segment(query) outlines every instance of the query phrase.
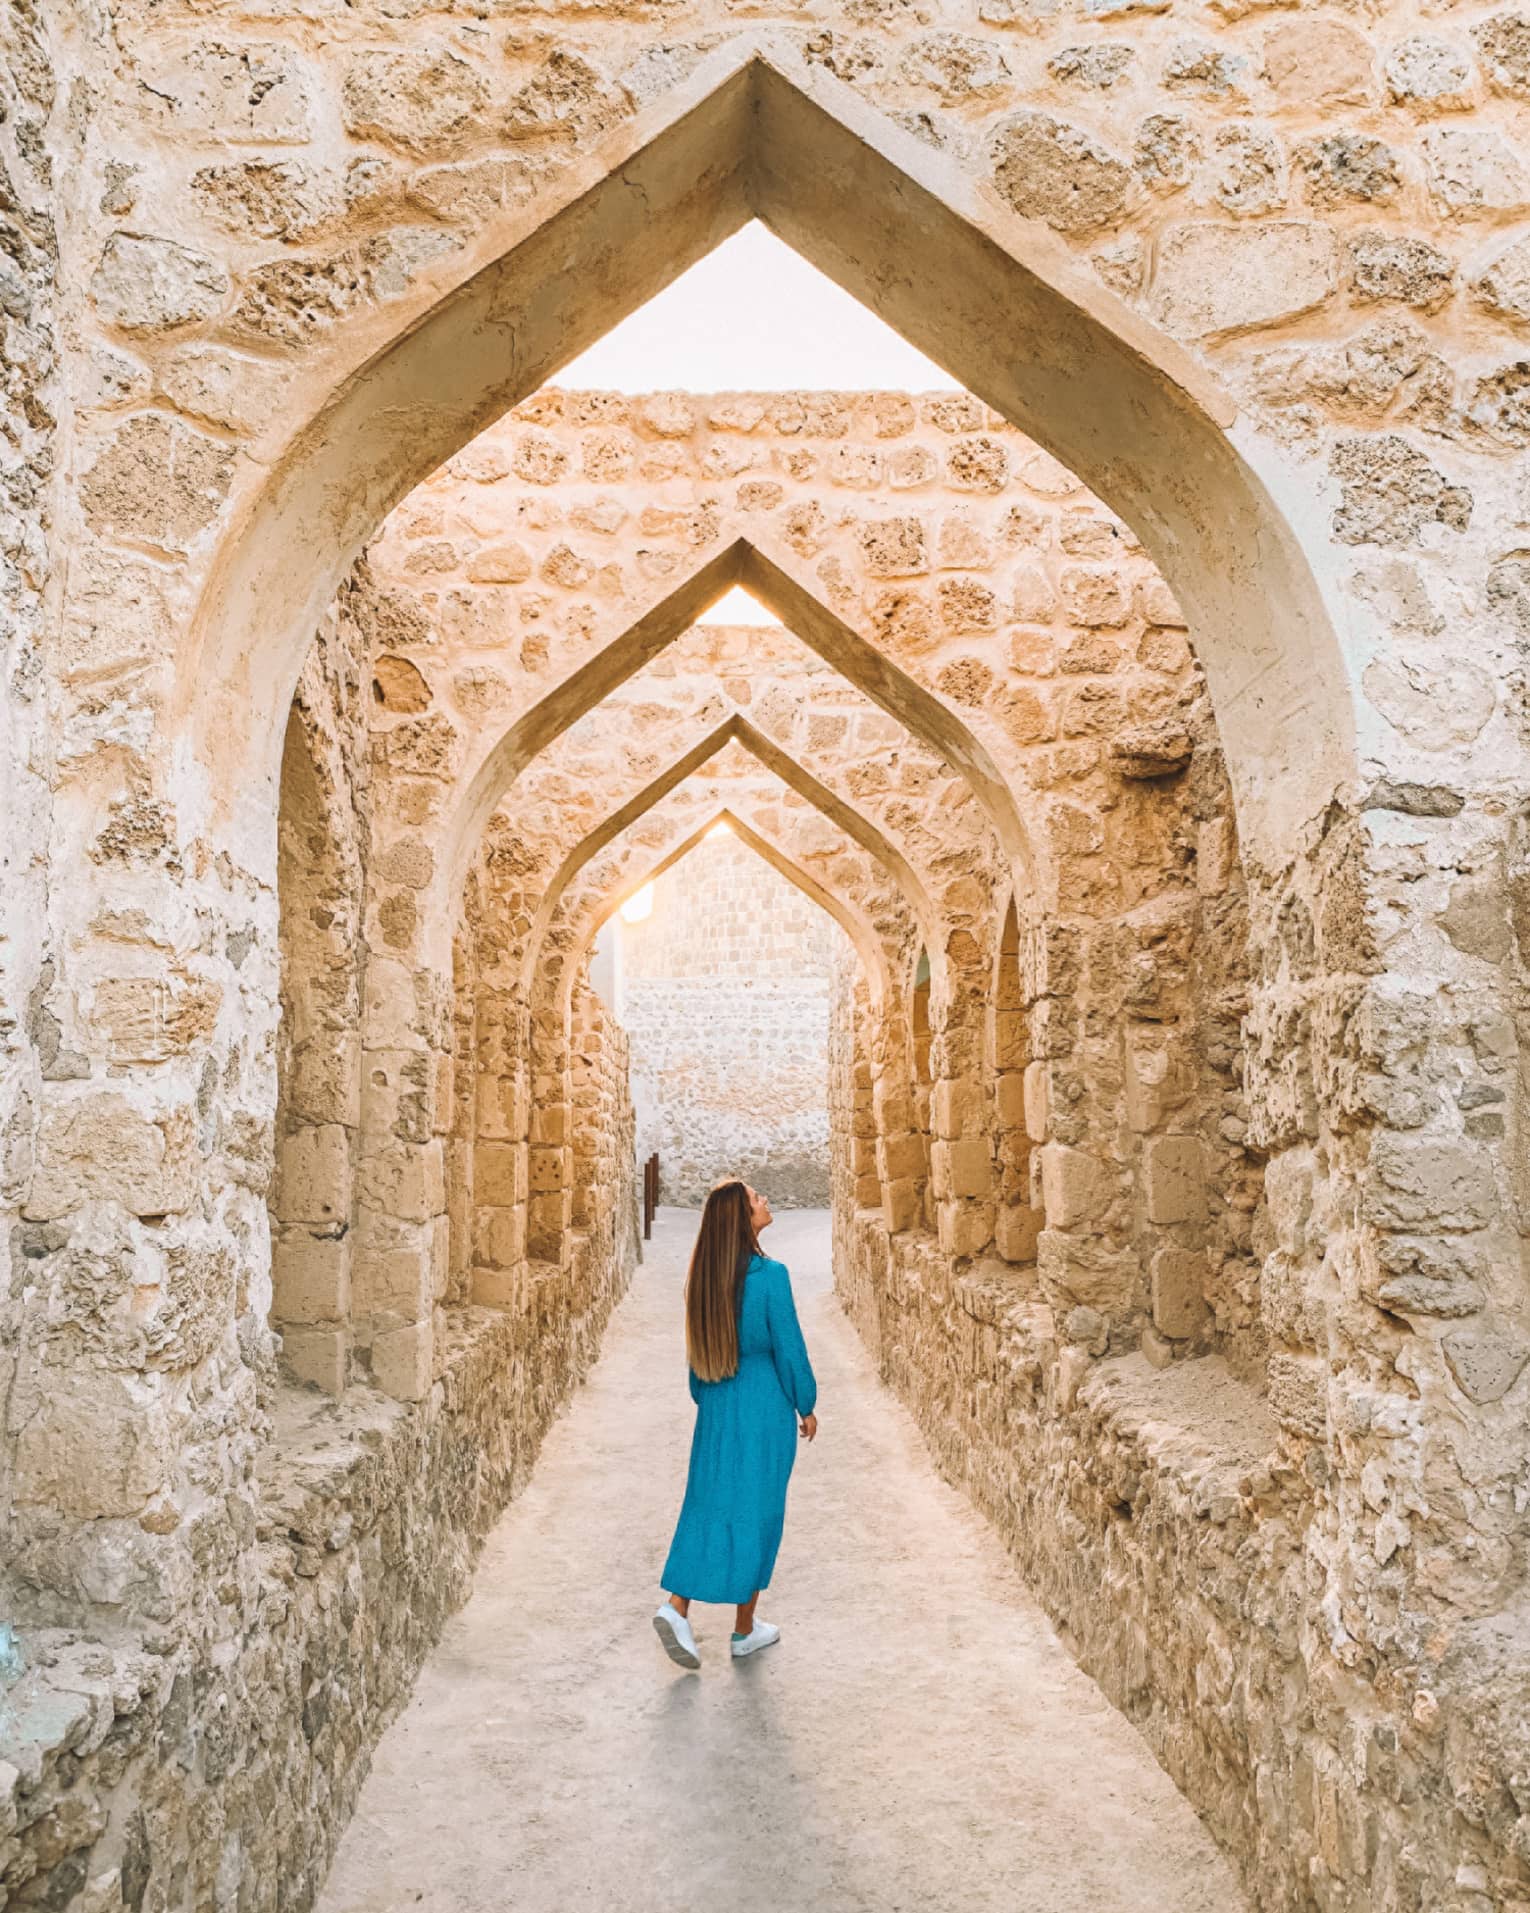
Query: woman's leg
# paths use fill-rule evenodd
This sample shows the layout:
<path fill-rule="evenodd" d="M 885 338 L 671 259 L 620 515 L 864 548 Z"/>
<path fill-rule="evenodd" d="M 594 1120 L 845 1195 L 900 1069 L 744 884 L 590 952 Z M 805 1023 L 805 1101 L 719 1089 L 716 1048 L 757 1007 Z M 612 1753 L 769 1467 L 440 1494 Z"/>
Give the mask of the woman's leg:
<path fill-rule="evenodd" d="M 735 1633 L 741 1636 L 746 1636 L 753 1630 L 755 1608 L 759 1597 L 759 1591 L 757 1589 L 746 1604 L 738 1604 L 736 1608 Z"/>
<path fill-rule="evenodd" d="M 689 1598 L 671 1594 L 665 1593 L 664 1598 L 675 1611 L 683 1616 L 688 1616 L 690 1602 Z"/>

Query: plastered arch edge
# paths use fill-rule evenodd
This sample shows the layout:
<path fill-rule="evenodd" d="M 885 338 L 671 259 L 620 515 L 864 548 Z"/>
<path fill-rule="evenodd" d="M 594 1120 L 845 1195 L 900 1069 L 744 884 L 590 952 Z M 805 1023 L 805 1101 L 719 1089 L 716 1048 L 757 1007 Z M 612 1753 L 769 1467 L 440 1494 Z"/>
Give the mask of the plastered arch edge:
<path fill-rule="evenodd" d="M 1185 351 L 1080 272 L 1050 233 L 1001 209 L 996 199 L 772 36 L 748 33 L 718 49 L 682 84 L 573 163 L 531 208 L 493 228 L 460 266 L 423 279 L 420 293 L 363 320 L 310 380 L 306 415 L 249 456 L 178 667 L 178 707 L 192 712 L 206 808 L 259 869 L 269 861 L 280 719 L 306 645 L 339 581 L 392 504 L 490 422 L 754 215 L 1060 460 L 1137 531 L 1188 614 L 1228 759 L 1244 842 L 1264 864 L 1288 862 L 1297 833 L 1354 777 L 1354 701 L 1323 566 L 1311 489 Z M 601 287 L 599 308 L 571 310 L 547 291 L 580 267 L 579 283 Z M 651 224 L 637 229 L 625 185 L 646 194 Z M 292 562 L 304 545 L 320 548 L 306 567 Z M 933 234 L 943 243 L 939 265 L 926 258 Z"/>

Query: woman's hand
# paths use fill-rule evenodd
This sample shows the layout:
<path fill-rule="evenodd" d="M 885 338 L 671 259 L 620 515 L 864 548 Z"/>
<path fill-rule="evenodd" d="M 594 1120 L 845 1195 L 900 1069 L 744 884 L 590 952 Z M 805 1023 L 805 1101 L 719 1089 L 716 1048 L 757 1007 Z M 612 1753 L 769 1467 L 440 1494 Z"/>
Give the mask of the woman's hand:
<path fill-rule="evenodd" d="M 815 1437 L 817 1432 L 817 1421 L 816 1414 L 808 1414 L 800 1419 L 800 1433 L 801 1437 L 811 1442 Z"/>

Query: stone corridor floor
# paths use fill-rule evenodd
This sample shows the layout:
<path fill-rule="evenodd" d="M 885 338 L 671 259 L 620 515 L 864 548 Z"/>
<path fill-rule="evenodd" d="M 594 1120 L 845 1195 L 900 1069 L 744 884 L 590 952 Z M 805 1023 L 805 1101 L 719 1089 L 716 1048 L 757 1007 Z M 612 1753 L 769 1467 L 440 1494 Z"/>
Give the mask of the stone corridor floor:
<path fill-rule="evenodd" d="M 789 1263 L 820 1386 L 820 1438 L 800 1451 L 775 1583 L 759 1610 L 784 1628 L 781 1644 L 739 1666 L 728 1658 L 731 1609 L 694 1609 L 704 1668 L 688 1674 L 665 1659 L 649 1623 L 682 1487 L 692 1414 L 684 1373 L 680 1296 L 695 1216 L 661 1209 L 648 1257 L 612 1322 L 601 1361 L 548 1437 L 531 1481 L 487 1543 L 470 1602 L 450 1623 L 406 1710 L 383 1739 L 321 1902 L 322 1913 L 566 1913 L 756 1913 L 871 1913 L 1097 1913 L 1235 1913 L 1246 1905 L 1228 1865 L 1136 1733 L 1070 1660 L 983 1521 L 934 1473 L 911 1419 L 883 1388 L 830 1290 L 827 1215 L 787 1213 L 766 1236 L 766 1249 Z"/>

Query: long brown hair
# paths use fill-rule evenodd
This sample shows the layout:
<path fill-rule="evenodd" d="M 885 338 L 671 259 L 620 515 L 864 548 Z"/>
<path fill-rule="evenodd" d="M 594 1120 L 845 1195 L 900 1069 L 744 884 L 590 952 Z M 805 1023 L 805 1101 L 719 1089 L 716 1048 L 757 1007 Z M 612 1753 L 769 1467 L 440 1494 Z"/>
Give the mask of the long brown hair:
<path fill-rule="evenodd" d="M 719 1183 L 708 1193 L 689 1267 L 686 1288 L 686 1337 L 689 1365 L 702 1381 L 720 1381 L 736 1373 L 739 1359 L 738 1318 L 743 1281 L 752 1257 L 760 1252 L 747 1187 L 740 1179 L 730 1179 Z"/>

